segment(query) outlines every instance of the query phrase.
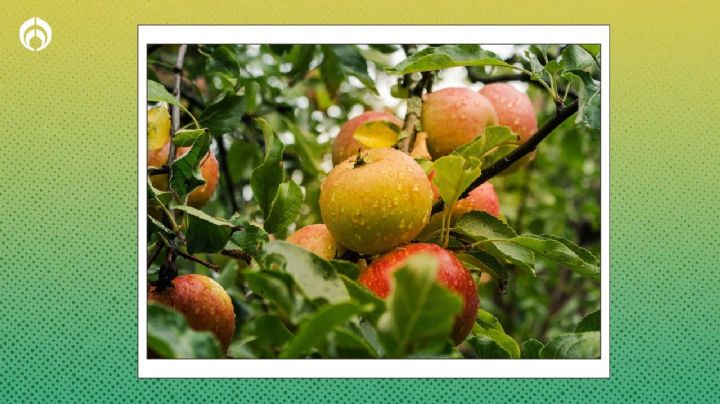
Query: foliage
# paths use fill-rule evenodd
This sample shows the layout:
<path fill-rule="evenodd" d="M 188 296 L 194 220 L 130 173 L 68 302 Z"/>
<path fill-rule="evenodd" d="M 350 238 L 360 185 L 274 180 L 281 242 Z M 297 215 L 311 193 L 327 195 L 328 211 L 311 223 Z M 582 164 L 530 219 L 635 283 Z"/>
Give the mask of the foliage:
<path fill-rule="evenodd" d="M 171 94 L 177 46 L 162 46 L 148 53 L 148 102 L 179 106 L 181 122 L 172 142 L 178 147 L 190 147 L 190 151 L 168 165 L 170 190 L 162 191 L 148 181 L 148 280 L 155 281 L 172 269 L 178 273 L 199 273 L 213 277 L 231 295 L 236 315 L 236 332 L 226 356 L 232 358 L 599 358 L 600 200 L 600 120 L 599 49 L 591 45 L 550 45 L 514 46 L 506 57 L 477 45 L 425 46 L 408 57 L 398 45 L 189 45 L 184 63 L 180 102 Z M 380 299 L 355 280 L 370 258 L 348 252 L 329 261 L 283 240 L 302 226 L 322 222 L 318 202 L 321 182 L 332 167 L 329 151 L 340 124 L 366 110 L 402 111 L 409 93 L 406 83 L 433 77 L 437 85 L 451 72 L 465 72 L 467 86 L 513 72 L 522 75 L 541 124 L 553 116 L 557 105 L 578 98 L 580 106 L 575 121 L 565 121 L 543 141 L 533 161 L 518 171 L 491 179 L 500 198 L 502 218 L 475 211 L 451 221 L 451 210 L 481 173 L 519 146 L 519 136 L 504 126 L 489 127 L 484 134 L 449 155 L 425 164 L 444 204 L 441 227 L 423 238 L 449 248 L 475 276 L 481 303 L 473 330 L 463 343 L 455 347 L 448 333 L 461 306 L 460 298 L 435 282 L 438 264 L 431 259 L 410 260 L 393 275 L 393 288 L 387 299 Z M 148 308 L 148 346 L 162 357 L 221 357 L 218 341 L 209 333 L 190 330 L 180 313 L 151 303 Z M 208 150 L 218 156 L 221 167 L 220 183 L 213 199 L 200 210 L 186 205 L 188 194 L 206 182 L 199 169 Z M 402 141 L 401 128 L 380 121 L 361 126 L 353 137 L 367 147 L 387 147 Z"/>

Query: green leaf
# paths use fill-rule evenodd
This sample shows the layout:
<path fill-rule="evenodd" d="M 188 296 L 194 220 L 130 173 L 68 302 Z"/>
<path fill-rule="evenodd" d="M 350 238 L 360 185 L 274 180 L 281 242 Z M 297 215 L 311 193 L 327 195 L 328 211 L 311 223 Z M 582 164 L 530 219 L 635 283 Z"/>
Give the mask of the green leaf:
<path fill-rule="evenodd" d="M 184 200 L 187 195 L 194 189 L 206 183 L 202 176 L 199 168 L 203 160 L 206 156 L 209 150 L 210 142 L 210 138 L 209 134 L 205 133 L 198 136 L 193 144 L 192 148 L 183 156 L 174 160 L 170 168 L 171 173 L 170 184 L 171 188 Z"/>
<path fill-rule="evenodd" d="M 293 358 L 298 358 L 310 351 L 317 344 L 323 341 L 328 333 L 332 331 L 335 326 L 345 323 L 353 316 L 359 314 L 360 308 L 354 303 L 348 302 L 331 305 L 324 306 L 301 324 L 298 332 L 285 346 L 279 357 L 284 359 Z"/>
<path fill-rule="evenodd" d="M 539 341 L 535 339 L 531 339 L 522 343 L 522 348 L 521 359 L 540 359 L 539 351 L 543 348 L 543 344 Z"/>
<path fill-rule="evenodd" d="M 262 314 L 247 325 L 249 333 L 255 336 L 260 341 L 272 347 L 281 347 L 294 336 L 292 334 L 286 327 L 281 318 L 275 315 L 266 314 Z"/>
<path fill-rule="evenodd" d="M 591 313 L 584 317 L 576 327 L 574 331 L 575 333 L 579 333 L 591 331 L 600 331 L 601 321 L 600 310 Z"/>
<path fill-rule="evenodd" d="M 303 76 L 309 69 L 315 53 L 316 45 L 293 45 L 293 46 L 288 55 L 288 60 L 293 65 L 288 75 L 290 78 L 297 79 Z"/>
<path fill-rule="evenodd" d="M 355 76 L 364 86 L 377 95 L 378 93 L 373 80 L 369 75 L 367 63 L 357 46 L 353 45 L 321 45 L 324 57 L 321 67 L 321 72 L 330 92 L 335 95 L 343 78 L 349 76 Z M 331 83 L 329 86 L 325 73 L 325 69 L 330 70 L 331 79 Z"/>
<path fill-rule="evenodd" d="M 396 45 L 382 44 L 373 44 L 368 46 L 371 48 L 385 54 L 391 54 L 397 51 L 400 48 Z"/>
<path fill-rule="evenodd" d="M 166 236 L 171 236 L 173 233 L 173 231 L 169 229 L 162 223 L 151 216 L 151 215 L 147 214 L 148 226 L 148 230 L 152 233 L 157 232 L 161 233 Z"/>
<path fill-rule="evenodd" d="M 477 45 L 469 45 L 454 45 L 432 46 L 424 49 L 412 55 L 392 68 L 386 68 L 386 71 L 391 74 L 401 75 L 418 72 L 440 70 L 460 66 L 494 66 L 511 67 L 513 66 L 505 62 L 494 53 L 483 49 Z"/>
<path fill-rule="evenodd" d="M 393 273 L 393 282 L 390 294 L 386 300 L 387 309 L 378 322 L 378 330 L 380 339 L 388 357 L 403 357 L 412 352 L 416 352 L 428 347 L 444 345 L 449 339 L 455 316 L 462 309 L 462 302 L 459 296 L 439 284 L 436 280 L 438 263 L 434 257 L 422 254 L 409 259 L 403 267 Z"/>
<path fill-rule="evenodd" d="M 482 309 L 478 309 L 476 320 L 478 324 L 487 329 L 494 329 L 504 333 L 505 332 L 501 324 L 497 318 L 493 314 Z"/>
<path fill-rule="evenodd" d="M 284 146 L 265 119 L 256 119 L 256 121 L 262 129 L 265 143 L 265 157 L 263 162 L 257 167 L 253 171 L 250 184 L 253 192 L 254 197 L 262 211 L 266 219 L 269 215 L 274 200 L 275 200 L 279 187 L 283 180 L 284 174 L 282 166 L 282 155 L 284 150 Z"/>
<path fill-rule="evenodd" d="M 432 182 L 438 187 L 439 193 L 446 206 L 452 206 L 455 204 L 462 193 L 472 182 L 480 176 L 481 170 L 481 163 L 478 159 L 471 157 L 467 159 L 457 155 L 449 155 L 440 158 L 433 163 L 433 168 L 436 172 Z"/>
<path fill-rule="evenodd" d="M 188 147 L 193 145 L 200 136 L 208 132 L 208 130 L 204 128 L 200 129 L 185 129 L 177 131 L 173 139 L 173 144 L 179 147 Z"/>
<path fill-rule="evenodd" d="M 324 56 L 320 68 L 321 76 L 330 97 L 334 97 L 336 94 L 345 77 L 337 59 L 333 52 L 326 52 L 324 47 L 323 52 Z"/>
<path fill-rule="evenodd" d="M 245 97 L 233 94 L 226 94 L 224 98 L 210 105 L 201 112 L 199 119 L 200 124 L 208 128 L 213 136 L 218 137 L 226 133 L 232 132 L 238 129 L 242 122 L 242 118 L 246 108 Z"/>
<path fill-rule="evenodd" d="M 584 261 L 594 265 L 599 266 L 600 262 L 598 258 L 586 249 L 562 237 L 550 234 L 541 234 L 540 237 L 554 240 L 559 242 L 566 246 L 569 249 Z"/>
<path fill-rule="evenodd" d="M 519 146 L 519 136 L 512 131 L 511 128 L 504 126 L 490 126 L 485 128 L 483 135 L 475 138 L 470 142 L 460 147 L 450 154 L 464 157 L 465 159 L 476 158 L 482 161 L 481 169 L 488 167 L 507 154 Z"/>
<path fill-rule="evenodd" d="M 150 302 L 147 308 L 147 328 L 148 348 L 162 357 L 171 359 L 176 358 L 188 359 L 201 358 L 207 359 L 220 358 L 222 353 L 218 340 L 211 332 L 203 331 L 195 331 L 190 328 L 182 314 L 163 305 Z"/>
<path fill-rule="evenodd" d="M 301 292 L 310 300 L 322 298 L 331 303 L 335 303 L 349 300 L 350 297 L 344 283 L 330 263 L 300 247 L 283 241 L 275 241 L 264 245 L 264 254 L 276 254 L 284 258 L 285 263 L 284 270 L 292 276 Z"/>
<path fill-rule="evenodd" d="M 589 53 L 596 59 L 601 50 L 601 45 L 599 44 L 581 44 L 579 46 Z"/>
<path fill-rule="evenodd" d="M 362 336 L 357 334 L 349 329 L 344 327 L 335 327 L 334 331 L 336 339 L 336 345 L 343 351 L 341 357 L 360 358 L 378 358 L 378 353 L 374 347 Z"/>
<path fill-rule="evenodd" d="M 356 301 L 362 304 L 364 308 L 364 312 L 368 314 L 369 319 L 374 323 L 378 319 L 385 309 L 386 305 L 384 300 L 380 298 L 364 286 L 344 275 L 340 275 L 340 276 L 348 291 L 351 298 Z"/>
<path fill-rule="evenodd" d="M 261 249 L 263 245 L 269 241 L 269 237 L 266 231 L 263 229 L 237 217 L 229 219 L 233 224 L 242 228 L 232 233 L 230 239 L 231 243 L 242 251 L 252 256 L 257 255 Z"/>
<path fill-rule="evenodd" d="M 163 102 L 174 105 L 180 105 L 179 103 L 173 95 L 165 89 L 165 87 L 161 83 L 151 80 L 147 80 L 147 98 L 148 102 Z"/>
<path fill-rule="evenodd" d="M 530 274 L 534 275 L 534 254 L 525 248 L 509 242 L 516 237 L 516 233 L 508 226 L 504 222 L 485 212 L 477 211 L 473 211 L 464 215 L 458 219 L 453 230 L 454 231 L 469 237 L 476 241 L 475 248 L 479 249 L 503 261 L 507 261 L 517 266 Z"/>
<path fill-rule="evenodd" d="M 360 272 L 358 265 L 352 262 L 338 259 L 334 259 L 329 261 L 331 265 L 335 268 L 338 273 L 347 277 L 351 279 L 355 279 L 359 276 Z"/>
<path fill-rule="evenodd" d="M 519 236 L 507 241 L 523 247 L 535 253 L 559 264 L 583 276 L 596 280 L 600 280 L 600 269 L 597 262 L 587 262 L 564 244 L 555 240 L 543 238 L 539 236 Z"/>
<path fill-rule="evenodd" d="M 475 269 L 490 274 L 497 283 L 499 291 L 504 294 L 506 290 L 508 282 L 508 275 L 507 270 L 504 265 L 499 262 L 494 256 L 478 249 L 473 249 L 464 254 L 456 254 L 456 256 L 471 270 Z M 470 269 L 469 265 L 475 268 Z"/>
<path fill-rule="evenodd" d="M 316 176 L 324 172 L 321 167 L 322 161 L 322 155 L 321 150 L 314 136 L 306 133 L 296 126 L 292 121 L 285 119 L 284 121 L 289 130 L 293 133 L 297 147 L 298 156 L 303 169 L 312 175 Z"/>
<path fill-rule="evenodd" d="M 516 341 L 502 330 L 495 327 L 485 327 L 480 324 L 476 324 L 473 328 L 472 333 L 477 342 L 474 344 L 479 357 L 482 358 L 491 358 L 498 353 L 492 343 L 496 345 L 506 352 L 510 359 L 520 359 L 520 348 Z M 498 358 L 504 357 L 501 353 Z M 479 352 L 477 348 L 482 348 Z"/>
<path fill-rule="evenodd" d="M 266 299 L 274 303 L 277 309 L 284 315 L 289 316 L 294 312 L 294 302 L 287 284 L 284 278 L 287 274 L 266 270 L 258 271 L 247 271 L 243 273 L 248 286 L 253 292 Z"/>
<path fill-rule="evenodd" d="M 235 226 L 230 222 L 224 219 L 213 217 L 202 211 L 189 206 L 179 205 L 172 208 L 183 211 L 187 214 L 188 224 L 185 234 L 187 241 L 187 249 L 189 254 L 202 253 L 215 253 L 221 251 L 226 245 Z"/>
<path fill-rule="evenodd" d="M 565 71 L 584 71 L 590 73 L 597 67 L 597 63 L 592 55 L 582 47 L 577 45 L 568 45 L 562 52 L 562 59 Z"/>
<path fill-rule="evenodd" d="M 566 71 L 563 76 L 575 86 L 579 87 L 579 109 L 577 115 L 576 122 L 581 124 L 590 131 L 593 136 L 598 136 L 601 129 L 601 92 L 600 82 L 592 78 L 590 74 L 581 70 Z"/>
<path fill-rule="evenodd" d="M 556 337 L 549 342 L 540 350 L 539 355 L 541 359 L 595 359 L 600 358 L 600 333 L 596 331 L 566 334 Z"/>
<path fill-rule="evenodd" d="M 156 203 L 160 203 L 166 206 L 172 199 L 172 194 L 168 191 L 162 191 L 154 187 L 148 176 L 147 185 L 147 195 L 148 201 L 153 201 Z"/>
<path fill-rule="evenodd" d="M 265 221 L 264 226 L 265 230 L 271 233 L 282 231 L 286 229 L 293 222 L 300 212 L 300 209 L 303 202 L 303 195 L 299 186 L 294 181 L 288 181 L 283 183 L 279 186 L 277 194 Z"/>

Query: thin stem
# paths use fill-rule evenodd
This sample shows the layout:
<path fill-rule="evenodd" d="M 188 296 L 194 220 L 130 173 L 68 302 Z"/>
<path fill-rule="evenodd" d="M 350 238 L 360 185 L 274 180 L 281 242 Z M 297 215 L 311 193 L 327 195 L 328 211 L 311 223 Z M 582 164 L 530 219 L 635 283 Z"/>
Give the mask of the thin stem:
<path fill-rule="evenodd" d="M 190 254 L 184 252 L 179 249 L 175 251 L 178 255 L 189 260 L 197 263 L 204 266 L 217 272 L 220 268 L 218 265 L 212 264 L 197 257 Z"/>

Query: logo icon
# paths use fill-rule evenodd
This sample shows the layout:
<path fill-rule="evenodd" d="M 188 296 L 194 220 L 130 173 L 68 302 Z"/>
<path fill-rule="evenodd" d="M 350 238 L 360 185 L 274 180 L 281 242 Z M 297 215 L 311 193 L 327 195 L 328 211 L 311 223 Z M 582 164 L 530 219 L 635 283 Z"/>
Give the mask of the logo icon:
<path fill-rule="evenodd" d="M 26 48 L 31 51 L 40 51 L 46 48 L 50 43 L 52 39 L 52 30 L 48 23 L 39 17 L 32 17 L 22 24 L 19 31 L 20 43 Z"/>

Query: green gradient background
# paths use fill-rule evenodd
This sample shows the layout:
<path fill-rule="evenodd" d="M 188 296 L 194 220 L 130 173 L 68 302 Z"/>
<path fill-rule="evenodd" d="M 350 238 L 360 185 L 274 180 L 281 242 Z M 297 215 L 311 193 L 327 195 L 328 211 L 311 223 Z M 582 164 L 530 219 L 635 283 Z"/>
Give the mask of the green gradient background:
<path fill-rule="evenodd" d="M 720 299 L 717 292 L 720 269 L 720 153 L 718 65 L 719 9 L 713 2 L 687 2 L 683 7 L 644 2 L 562 4 L 446 1 L 441 8 L 414 2 L 289 2 L 226 3 L 212 6 L 195 1 L 182 4 L 115 1 L 93 7 L 72 3 L 51 6 L 38 1 L 7 7 L 0 14 L 0 174 L 0 401 L 17 402 L 24 398 L 39 401 L 289 401 L 298 403 L 347 399 L 390 402 L 424 400 L 434 402 L 490 400 L 505 401 L 711 401 L 717 397 L 720 351 Z M 611 27 L 611 214 L 612 277 L 611 380 L 137 380 L 136 257 L 137 234 L 136 25 L 143 23 L 462 23 L 466 24 L 545 23 L 609 23 Z M 53 43 L 41 53 L 31 53 L 18 44 L 18 26 L 32 15 L 48 20 L 54 31 Z"/>

